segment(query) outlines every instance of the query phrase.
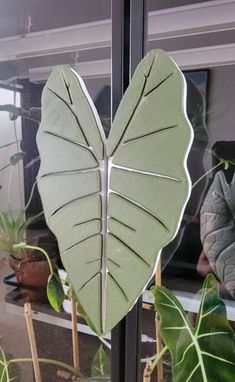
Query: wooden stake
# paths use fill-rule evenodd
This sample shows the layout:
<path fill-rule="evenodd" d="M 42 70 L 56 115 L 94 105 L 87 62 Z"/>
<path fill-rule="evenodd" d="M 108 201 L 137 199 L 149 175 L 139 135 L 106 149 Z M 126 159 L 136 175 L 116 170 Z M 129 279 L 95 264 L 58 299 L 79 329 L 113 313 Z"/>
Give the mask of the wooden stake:
<path fill-rule="evenodd" d="M 32 356 L 33 365 L 35 377 L 35 381 L 38 382 L 42 382 L 39 364 L 38 358 L 38 354 L 36 344 L 35 334 L 33 326 L 31 305 L 29 303 L 25 303 L 24 306 L 24 313 L 26 321 L 27 328 L 30 345 L 31 352 Z"/>
<path fill-rule="evenodd" d="M 151 367 L 152 365 L 150 360 L 146 362 L 146 364 L 143 375 L 143 382 L 150 382 L 151 378 L 152 367 Z"/>
<path fill-rule="evenodd" d="M 162 345 L 162 341 L 160 333 L 160 323 L 158 319 L 157 318 L 155 322 L 156 332 L 156 350 L 158 355 L 161 351 L 163 346 Z M 161 286 L 161 257 L 159 257 L 158 265 L 157 268 L 155 276 L 155 282 L 156 286 Z M 161 358 L 158 363 L 157 368 L 157 382 L 163 382 L 163 363 L 162 358 Z"/>
<path fill-rule="evenodd" d="M 73 353 L 73 363 L 74 367 L 78 372 L 80 371 L 79 358 L 79 347 L 78 340 L 77 321 L 77 305 L 75 300 L 72 296 L 71 301 L 71 309 L 72 327 L 72 335 Z"/>

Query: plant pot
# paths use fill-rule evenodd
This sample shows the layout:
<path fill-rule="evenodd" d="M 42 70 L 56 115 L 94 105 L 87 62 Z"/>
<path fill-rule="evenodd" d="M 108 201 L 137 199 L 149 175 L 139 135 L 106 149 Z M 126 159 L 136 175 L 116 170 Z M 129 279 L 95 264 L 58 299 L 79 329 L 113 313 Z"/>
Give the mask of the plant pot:
<path fill-rule="evenodd" d="M 42 254 L 37 251 L 30 250 L 25 248 L 22 252 L 22 259 L 17 259 L 11 256 L 9 261 L 10 267 L 14 270 L 19 287 L 22 298 L 26 299 L 32 302 L 47 302 L 47 296 L 46 291 L 47 281 L 50 274 L 49 266 L 47 261 Z M 56 257 L 51 259 L 53 268 L 56 269 Z"/>

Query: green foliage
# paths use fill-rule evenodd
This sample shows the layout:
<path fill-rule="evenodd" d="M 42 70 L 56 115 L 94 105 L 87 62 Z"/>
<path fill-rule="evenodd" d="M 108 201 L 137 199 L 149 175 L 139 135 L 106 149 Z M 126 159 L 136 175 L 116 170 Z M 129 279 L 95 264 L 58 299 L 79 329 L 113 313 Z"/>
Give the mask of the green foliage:
<path fill-rule="evenodd" d="M 90 381 L 96 382 L 106 382 L 111 380 L 111 376 L 110 359 L 103 347 L 101 344 L 96 354 L 92 364 L 91 377 L 87 379 Z"/>
<path fill-rule="evenodd" d="M 11 374 L 12 374 L 10 369 L 8 361 L 3 348 L 4 347 L 0 346 L 0 382 L 11 382 L 15 380 L 15 378 L 13 378 Z"/>
<path fill-rule="evenodd" d="M 67 67 L 57 67 L 50 76 L 44 89 L 42 98 L 43 118 L 37 137 L 41 161 L 38 183 L 46 219 L 50 228 L 58 239 L 62 260 L 81 306 L 98 334 L 103 334 L 111 330 L 130 309 L 154 272 L 157 255 L 160 250 L 169 243 L 176 233 L 190 188 L 187 173 L 184 165 L 191 140 L 192 131 L 185 113 L 185 83 L 181 72 L 167 54 L 160 50 L 150 52 L 139 65 L 117 111 L 114 122 L 107 141 L 98 115 L 81 78 Z"/>
<path fill-rule="evenodd" d="M 19 161 L 23 159 L 25 157 L 26 153 L 24 152 L 18 152 L 14 154 L 10 157 L 10 163 L 13 167 L 14 166 L 19 163 Z"/>
<path fill-rule="evenodd" d="M 62 284 L 60 279 L 57 273 L 54 273 L 49 276 L 47 286 L 47 296 L 51 306 L 58 312 L 60 312 L 65 296 Z"/>
<path fill-rule="evenodd" d="M 30 224 L 40 216 L 43 214 L 41 213 L 36 215 L 25 220 L 25 209 L 22 209 L 15 218 L 10 215 L 12 214 L 3 213 L 5 212 L 0 212 L 0 250 L 7 252 L 10 255 L 18 259 L 21 258 L 22 254 L 21 248 L 14 248 L 15 244 L 18 244 L 24 241 L 25 237 L 26 230 Z"/>
<path fill-rule="evenodd" d="M 233 336 L 233 332 L 226 318 L 226 311 L 224 303 L 220 298 L 216 278 L 210 273 L 204 281 L 200 307 L 195 326 L 190 322 L 183 308 L 177 299 L 171 291 L 164 287 L 152 287 L 151 290 L 155 298 L 155 307 L 160 317 L 160 325 L 161 335 L 165 343 L 169 349 L 172 357 L 173 377 L 173 382 L 233 382 L 235 373 L 235 352 Z"/>
<path fill-rule="evenodd" d="M 41 109 L 37 107 L 33 107 L 28 110 L 26 110 L 20 107 L 16 107 L 15 105 L 11 104 L 6 104 L 4 105 L 0 105 L 0 111 L 5 111 L 9 113 L 9 118 L 11 121 L 15 121 L 18 117 L 23 117 L 28 119 L 34 122 L 40 122 L 41 114 Z"/>
<path fill-rule="evenodd" d="M 6 104 L 4 105 L 0 105 L 0 111 L 5 111 L 9 113 L 9 119 L 13 121 L 17 119 L 21 114 L 22 116 L 22 109 L 19 107 L 17 107 L 12 104 Z"/>

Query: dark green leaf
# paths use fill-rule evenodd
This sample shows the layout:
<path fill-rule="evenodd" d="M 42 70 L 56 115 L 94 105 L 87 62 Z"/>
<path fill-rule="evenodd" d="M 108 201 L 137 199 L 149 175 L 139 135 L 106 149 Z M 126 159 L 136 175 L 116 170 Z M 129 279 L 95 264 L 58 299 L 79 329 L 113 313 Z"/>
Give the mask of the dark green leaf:
<path fill-rule="evenodd" d="M 225 306 L 219 296 L 217 282 L 214 276 L 210 273 L 204 282 L 200 308 L 195 326 L 195 328 L 190 322 L 181 305 L 172 292 L 166 288 L 156 286 L 151 288 L 155 298 L 155 307 L 160 316 L 160 328 L 162 337 L 171 352 L 173 368 L 173 382 L 234 382 L 235 368 L 235 353 L 232 329 L 230 327 L 226 318 L 226 311 Z"/>
<path fill-rule="evenodd" d="M 56 273 L 54 273 L 50 275 L 48 279 L 47 290 L 47 296 L 51 306 L 58 312 L 62 311 L 61 310 L 62 304 L 65 298 L 64 290 L 63 289 L 60 278 L 59 277 Z"/>
<path fill-rule="evenodd" d="M 11 165 L 16 166 L 14 165 L 18 164 L 19 161 L 23 159 L 26 154 L 25 152 L 18 152 L 14 154 L 10 157 L 10 161 Z"/>
<path fill-rule="evenodd" d="M 94 378 L 99 378 L 99 381 L 104 382 L 108 380 L 109 380 L 111 371 L 110 363 L 110 359 L 109 357 L 103 348 L 103 344 L 102 346 L 101 344 L 96 354 L 92 364 L 92 370 L 91 377 Z"/>
<path fill-rule="evenodd" d="M 203 248 L 205 254 L 213 271 L 233 297 L 235 297 L 235 264 L 234 260 L 235 236 L 235 206 L 234 202 L 235 182 L 235 175 L 229 183 L 223 171 L 218 171 L 215 175 L 201 207 L 200 216 L 200 235 Z"/>

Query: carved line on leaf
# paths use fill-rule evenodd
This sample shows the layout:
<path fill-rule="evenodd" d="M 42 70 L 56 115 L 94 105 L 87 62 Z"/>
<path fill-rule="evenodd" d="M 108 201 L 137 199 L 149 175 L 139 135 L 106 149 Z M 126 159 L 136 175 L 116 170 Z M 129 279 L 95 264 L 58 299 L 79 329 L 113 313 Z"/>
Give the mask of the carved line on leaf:
<path fill-rule="evenodd" d="M 164 131 L 167 131 L 174 128 L 178 127 L 180 126 L 176 124 L 174 125 L 168 126 L 151 132 L 149 133 L 143 134 L 143 135 L 128 139 L 123 142 L 123 145 L 125 145 L 134 141 L 143 139 L 144 138 L 157 134 Z"/>
<path fill-rule="evenodd" d="M 95 192 L 81 196 L 71 200 L 58 208 L 58 209 L 53 212 L 51 216 L 47 219 L 47 223 L 48 222 L 53 218 L 54 218 L 57 213 L 62 209 L 65 207 L 66 207 L 71 204 L 79 200 L 90 197 L 95 195 L 100 196 L 98 195 L 99 191 L 97 192 Z"/>
<path fill-rule="evenodd" d="M 148 79 L 155 61 L 156 60 L 156 56 L 155 56 L 149 70 L 148 74 L 143 73 L 144 79 L 144 81 L 142 89 L 140 93 L 140 95 L 135 107 L 134 108 L 128 120 L 125 128 L 117 144 L 113 150 L 111 155 L 109 156 L 113 156 L 116 150 L 121 142 L 123 138 L 126 133 L 131 121 L 133 118 L 136 112 L 143 97 L 147 97 L 150 93 L 154 91 L 170 77 L 174 74 L 174 71 L 172 72 L 156 86 L 152 89 L 151 89 L 145 94 L 144 94 L 147 82 Z"/>
<path fill-rule="evenodd" d="M 111 216 L 109 216 L 109 220 L 110 219 L 122 225 L 131 230 L 136 232 L 136 229 L 130 226 L 119 220 L 118 219 Z"/>
<path fill-rule="evenodd" d="M 157 89 L 163 84 L 171 77 L 174 75 L 174 71 L 170 73 L 159 83 L 147 92 L 144 95 L 144 97 L 150 96 L 148 95 L 150 94 Z"/>
<path fill-rule="evenodd" d="M 128 303 L 129 301 L 129 300 L 124 290 L 120 285 L 118 282 L 110 272 L 109 271 L 108 275 L 114 282 L 119 289 L 121 291 L 125 298 Z"/>
<path fill-rule="evenodd" d="M 53 132 L 45 130 L 42 132 L 45 133 L 61 139 L 68 142 L 83 148 L 89 151 L 90 153 L 93 157 L 97 164 L 97 165 L 99 164 L 95 155 L 94 154 L 92 147 L 88 146 L 85 145 L 79 142 L 72 139 L 66 137 L 60 134 Z"/>
<path fill-rule="evenodd" d="M 60 72 L 62 79 L 62 80 L 67 91 L 68 96 L 70 101 L 70 104 L 73 105 L 72 96 L 69 89 L 69 85 L 67 84 L 64 76 L 62 71 Z"/>
<path fill-rule="evenodd" d="M 82 127 L 78 118 L 78 117 L 73 110 L 67 103 L 64 99 L 51 89 L 49 88 L 47 88 L 47 90 L 62 102 L 69 110 L 72 114 L 75 119 L 76 122 L 80 130 L 85 141 L 88 147 L 89 145 L 90 147 L 89 142 Z"/>
<path fill-rule="evenodd" d="M 82 169 L 68 170 L 53 172 L 41 175 L 41 178 L 44 178 L 50 176 L 70 175 L 82 173 L 88 173 L 92 172 L 99 171 L 99 169 L 98 167 L 94 167 L 92 168 Z"/>
<path fill-rule="evenodd" d="M 117 236 L 111 232 L 109 232 L 109 236 L 110 235 L 123 245 L 139 258 L 143 263 L 149 267 L 151 267 L 151 265 L 140 255 L 134 250 L 124 241 Z"/>
<path fill-rule="evenodd" d="M 101 221 L 101 219 L 99 218 L 92 218 L 94 219 L 90 219 L 79 223 L 75 223 L 74 226 L 74 227 L 78 226 L 92 222 L 97 221 Z"/>
<path fill-rule="evenodd" d="M 100 275 L 100 270 L 97 272 L 91 277 L 82 285 L 78 291 L 79 293 L 83 288 L 84 290 L 84 286 L 85 288 L 89 282 L 93 280 L 96 276 Z"/>
<path fill-rule="evenodd" d="M 84 87 L 82 83 L 83 83 L 82 78 L 78 76 L 78 74 L 73 72 L 75 79 L 75 80 L 78 84 L 82 93 L 83 93 L 84 98 L 90 111 L 95 123 L 98 128 L 98 130 L 101 140 L 103 144 L 103 157 L 104 155 L 104 146 L 106 143 L 105 135 L 104 132 L 101 121 L 97 112 L 94 104 L 90 97 L 89 93 L 86 91 L 86 87 Z M 101 132 L 102 129 L 102 134 Z M 100 128 L 99 126 L 100 124 Z"/>
<path fill-rule="evenodd" d="M 115 265 L 120 268 L 121 267 L 120 264 L 119 264 L 110 258 L 107 258 L 107 261 L 109 261 Z"/>
<path fill-rule="evenodd" d="M 116 150 L 119 146 L 119 145 L 123 138 L 126 132 L 133 117 L 134 116 L 137 109 L 143 96 L 145 88 L 150 71 L 149 71 L 148 75 L 143 74 L 144 76 L 144 80 L 143 87 L 140 94 L 139 98 L 128 120 L 124 130 L 118 142 L 113 150 L 111 155 L 109 156 L 113 156 Z M 153 63 L 152 64 L 153 66 Z"/>
<path fill-rule="evenodd" d="M 162 220 L 151 211 L 142 205 L 136 202 L 130 198 L 127 197 L 120 193 L 113 190 L 110 190 L 110 194 L 113 194 L 117 196 L 134 205 L 148 214 L 152 217 L 165 229 L 169 232 L 170 231 L 168 227 L 162 222 Z"/>
<path fill-rule="evenodd" d="M 119 170 L 127 171 L 132 173 L 136 173 L 138 174 L 151 176 L 161 178 L 178 182 L 182 182 L 180 179 L 176 178 L 170 176 L 157 173 L 145 171 L 143 170 L 138 170 L 130 167 L 113 164 L 112 166 L 115 170 L 115 168 Z"/>
<path fill-rule="evenodd" d="M 70 250 L 76 246 L 88 240 L 101 234 L 101 232 L 100 232 L 90 235 L 87 237 L 81 240 L 70 246 L 61 254 L 63 256 L 64 255 Z"/>
<path fill-rule="evenodd" d="M 96 262 L 101 261 L 101 259 L 97 259 L 93 260 L 86 262 L 86 264 L 90 264 Z"/>

